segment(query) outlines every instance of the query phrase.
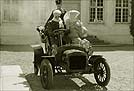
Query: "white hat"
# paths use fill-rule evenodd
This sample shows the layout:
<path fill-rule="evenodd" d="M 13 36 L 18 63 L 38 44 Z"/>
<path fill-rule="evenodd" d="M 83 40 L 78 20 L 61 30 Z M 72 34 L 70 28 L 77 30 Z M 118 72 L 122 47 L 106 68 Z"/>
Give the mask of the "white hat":
<path fill-rule="evenodd" d="M 64 16 L 64 20 L 66 25 L 66 21 L 69 19 L 71 21 L 73 21 L 77 19 L 77 18 L 80 14 L 80 12 L 76 10 L 72 10 L 68 11 Z"/>
<path fill-rule="evenodd" d="M 59 10 L 54 10 L 53 13 L 54 16 L 60 16 L 61 15 L 61 11 Z"/>

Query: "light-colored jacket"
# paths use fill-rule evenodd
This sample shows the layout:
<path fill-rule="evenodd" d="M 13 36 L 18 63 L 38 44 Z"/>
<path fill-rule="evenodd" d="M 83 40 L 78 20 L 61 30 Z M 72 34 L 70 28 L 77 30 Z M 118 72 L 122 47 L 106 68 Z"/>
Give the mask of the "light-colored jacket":
<path fill-rule="evenodd" d="M 66 27 L 66 28 L 70 30 L 70 32 L 68 36 L 69 36 L 72 41 L 73 44 L 78 44 L 81 39 L 82 38 L 86 36 L 87 34 L 87 30 L 83 25 L 82 23 L 78 18 L 80 14 L 79 11 L 74 10 L 70 10 L 72 11 L 69 11 L 65 14 L 64 19 Z"/>

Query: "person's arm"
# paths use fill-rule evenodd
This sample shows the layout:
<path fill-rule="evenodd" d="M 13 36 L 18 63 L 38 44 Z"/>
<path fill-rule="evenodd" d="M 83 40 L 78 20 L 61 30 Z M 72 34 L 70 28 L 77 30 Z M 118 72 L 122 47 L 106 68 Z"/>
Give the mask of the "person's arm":
<path fill-rule="evenodd" d="M 82 25 L 82 33 L 83 37 L 87 37 L 88 35 L 88 31 L 86 27 L 82 24 L 81 27 Z"/>
<path fill-rule="evenodd" d="M 69 19 L 66 19 L 65 23 L 66 25 L 66 29 L 69 29 L 70 26 Z"/>
<path fill-rule="evenodd" d="M 49 20 L 52 20 L 53 16 L 53 10 L 48 20 L 47 19 L 47 23 Z"/>
<path fill-rule="evenodd" d="M 66 12 L 66 10 L 64 9 L 59 10 L 62 12 L 61 16 L 60 17 L 63 21 L 64 27 L 66 30 L 66 26 L 64 20 L 64 16 Z"/>
<path fill-rule="evenodd" d="M 70 32 L 70 26 L 69 19 L 67 19 L 66 22 L 66 26 L 67 32 L 66 30 L 65 34 L 69 34 Z"/>
<path fill-rule="evenodd" d="M 49 21 L 47 25 L 46 30 L 47 31 L 49 36 L 53 36 L 52 25 L 51 23 L 53 22 Z"/>
<path fill-rule="evenodd" d="M 87 31 L 86 26 L 85 28 L 81 21 L 79 21 L 76 23 L 76 27 L 75 27 L 78 31 L 79 37 L 83 39 L 85 37 L 87 37 L 88 33 L 88 29 Z"/>
<path fill-rule="evenodd" d="M 53 13 L 54 9 L 51 14 L 46 23 L 44 27 L 46 28 L 49 21 L 52 20 L 53 16 Z"/>

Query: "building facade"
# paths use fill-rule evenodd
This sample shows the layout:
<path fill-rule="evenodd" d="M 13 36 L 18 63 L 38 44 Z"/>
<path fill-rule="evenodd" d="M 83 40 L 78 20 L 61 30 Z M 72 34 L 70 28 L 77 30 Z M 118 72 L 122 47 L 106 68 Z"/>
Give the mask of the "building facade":
<path fill-rule="evenodd" d="M 131 0 L 81 0 L 81 18 L 85 25 L 87 26 L 90 33 L 93 34 L 97 35 L 98 38 L 107 42 L 121 44 L 132 44 L 132 36 L 130 34 L 130 28 L 131 11 Z"/>
<path fill-rule="evenodd" d="M 97 36 L 98 38 L 107 42 L 121 44 L 132 44 L 132 38 L 129 31 L 131 30 L 129 28 L 131 16 L 131 8 L 130 10 L 131 5 L 129 0 L 63 0 L 63 7 L 68 10 L 75 9 L 81 12 L 81 19 L 84 24 L 88 29 L 89 34 Z M 9 45 L 12 44 L 21 44 L 19 45 L 26 44 L 33 44 L 40 43 L 40 38 L 37 31 L 36 30 L 36 26 L 40 25 L 44 25 L 46 20 L 47 20 L 50 15 L 52 10 L 56 7 L 54 1 L 56 0 L 0 0 L 0 43 Z"/>
<path fill-rule="evenodd" d="M 0 35 L 1 40 L 1 44 L 5 44 L 10 45 L 15 44 L 19 45 L 18 44 L 22 45 L 23 44 L 29 44 L 36 43 L 40 42 L 40 39 L 38 33 L 36 31 L 36 27 L 39 25 L 44 25 L 44 23 L 50 14 L 53 8 L 54 10 L 55 6 L 55 2 L 52 0 L 0 0 L 1 2 L 1 19 L 0 23 L 1 23 L 0 29 L 1 37 Z"/>

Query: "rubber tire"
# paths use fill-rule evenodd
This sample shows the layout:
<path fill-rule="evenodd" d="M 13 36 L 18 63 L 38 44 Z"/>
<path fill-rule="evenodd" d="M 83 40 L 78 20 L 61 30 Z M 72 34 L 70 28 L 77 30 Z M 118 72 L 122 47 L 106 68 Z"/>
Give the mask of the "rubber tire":
<path fill-rule="evenodd" d="M 47 59 L 43 59 L 41 63 L 40 70 L 40 77 L 43 89 L 44 88 L 45 89 L 49 89 L 53 87 L 53 71 L 52 66 L 49 60 Z M 46 74 L 42 74 L 44 73 L 45 70 L 46 72 Z M 43 77 L 46 76 L 46 78 Z"/>
<path fill-rule="evenodd" d="M 103 86 L 107 86 L 110 80 L 111 73 L 110 72 L 110 68 L 108 64 L 104 58 L 99 58 L 95 61 L 94 68 L 94 75 L 95 79 L 98 84 L 98 85 Z M 104 81 L 99 80 L 98 75 L 97 71 L 98 73 L 98 69 L 97 68 L 100 63 L 102 63 L 104 65 L 106 72 L 106 77 Z"/>

